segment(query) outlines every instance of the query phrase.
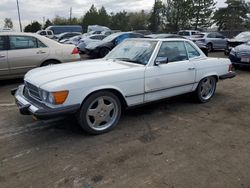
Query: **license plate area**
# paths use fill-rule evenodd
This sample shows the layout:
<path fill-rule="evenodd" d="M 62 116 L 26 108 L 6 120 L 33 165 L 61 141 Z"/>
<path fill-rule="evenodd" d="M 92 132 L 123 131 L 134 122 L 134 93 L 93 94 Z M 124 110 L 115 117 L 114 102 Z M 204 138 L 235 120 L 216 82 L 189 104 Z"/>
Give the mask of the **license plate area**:
<path fill-rule="evenodd" d="M 250 57 L 241 57 L 241 62 L 248 63 L 250 63 Z"/>

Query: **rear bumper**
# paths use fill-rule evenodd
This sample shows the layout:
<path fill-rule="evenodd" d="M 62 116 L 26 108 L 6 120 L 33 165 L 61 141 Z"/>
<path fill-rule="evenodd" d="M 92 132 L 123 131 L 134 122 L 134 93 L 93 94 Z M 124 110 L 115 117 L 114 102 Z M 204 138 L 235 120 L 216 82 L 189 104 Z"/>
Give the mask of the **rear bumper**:
<path fill-rule="evenodd" d="M 219 79 L 222 80 L 234 78 L 237 74 L 234 72 L 229 72 L 229 73 L 219 76 Z"/>
<path fill-rule="evenodd" d="M 21 114 L 26 115 L 34 115 L 36 118 L 41 119 L 48 119 L 62 116 L 75 114 L 80 108 L 80 104 L 67 106 L 64 107 L 52 108 L 49 107 L 44 104 L 37 102 L 38 101 L 28 99 L 23 95 L 24 85 L 20 85 L 18 89 L 14 89 L 10 92 L 15 96 L 16 103 L 18 107 Z"/>

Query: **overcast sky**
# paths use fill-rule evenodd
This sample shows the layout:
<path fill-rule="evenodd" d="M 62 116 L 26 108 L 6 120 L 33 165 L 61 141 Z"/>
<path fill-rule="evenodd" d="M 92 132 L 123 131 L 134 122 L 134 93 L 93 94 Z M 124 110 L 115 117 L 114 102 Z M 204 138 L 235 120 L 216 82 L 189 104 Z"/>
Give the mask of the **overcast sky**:
<path fill-rule="evenodd" d="M 56 15 L 64 17 L 69 17 L 69 12 L 71 6 L 72 8 L 73 17 L 79 17 L 83 15 L 90 7 L 92 3 L 98 8 L 104 6 L 108 12 L 117 12 L 122 10 L 131 11 L 137 11 L 143 9 L 148 11 L 153 7 L 154 0 L 19 0 L 20 11 L 21 15 L 22 23 L 23 27 L 31 22 L 31 21 L 36 20 L 43 23 L 43 16 L 46 20 L 47 18 L 51 19 L 55 17 Z M 14 29 L 18 31 L 19 30 L 16 0 L 0 0 L 0 28 L 2 28 L 4 23 L 4 18 L 11 18 L 14 24 Z M 217 0 L 217 7 L 221 7 L 225 5 L 225 0 Z"/>

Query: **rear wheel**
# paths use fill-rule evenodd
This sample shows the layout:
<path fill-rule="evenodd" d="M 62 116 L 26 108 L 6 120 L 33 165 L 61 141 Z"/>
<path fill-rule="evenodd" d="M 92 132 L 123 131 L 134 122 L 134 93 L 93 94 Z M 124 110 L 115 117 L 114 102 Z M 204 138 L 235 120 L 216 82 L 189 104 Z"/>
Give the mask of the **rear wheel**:
<path fill-rule="evenodd" d="M 208 52 L 212 52 L 213 51 L 213 47 L 212 43 L 208 43 L 207 46 L 207 48 Z"/>
<path fill-rule="evenodd" d="M 91 95 L 83 104 L 79 113 L 78 118 L 80 126 L 87 132 L 91 134 L 101 134 L 109 131 L 114 128 L 117 124 L 120 118 L 121 114 L 121 103 L 119 99 L 116 95 L 111 92 L 107 91 L 101 91 Z"/>
<path fill-rule="evenodd" d="M 108 48 L 101 48 L 99 52 L 99 56 L 102 58 L 106 56 L 110 51 Z"/>
<path fill-rule="evenodd" d="M 209 101 L 210 101 L 214 94 L 216 89 L 216 86 L 217 82 L 215 77 L 207 77 L 205 78 L 200 81 L 195 94 L 196 94 L 196 99 L 199 101 L 197 102 L 205 103 Z"/>
<path fill-rule="evenodd" d="M 49 61 L 44 61 L 46 62 L 42 63 L 41 67 L 51 65 L 59 64 L 59 62 L 54 60 L 47 60 Z"/>

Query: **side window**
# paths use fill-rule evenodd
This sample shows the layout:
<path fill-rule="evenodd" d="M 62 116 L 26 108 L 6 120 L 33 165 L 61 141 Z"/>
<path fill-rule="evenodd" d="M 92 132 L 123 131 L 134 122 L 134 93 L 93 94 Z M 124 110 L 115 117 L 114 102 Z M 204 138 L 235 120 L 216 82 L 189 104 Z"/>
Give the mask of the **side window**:
<path fill-rule="evenodd" d="M 5 50 L 5 37 L 1 36 L 0 37 L 0 51 L 3 50 Z"/>
<path fill-rule="evenodd" d="M 191 35 L 196 35 L 198 33 L 194 32 L 191 32 Z"/>
<path fill-rule="evenodd" d="M 24 49 L 37 48 L 37 42 L 36 38 L 28 36 L 12 36 L 8 37 L 10 38 L 10 49 Z"/>
<path fill-rule="evenodd" d="M 91 36 L 93 37 L 89 37 L 92 39 L 98 39 L 98 36 Z"/>
<path fill-rule="evenodd" d="M 188 53 L 189 58 L 199 57 L 200 55 L 200 54 L 190 43 L 186 42 L 187 53 Z"/>
<path fill-rule="evenodd" d="M 157 58 L 160 57 L 167 57 L 169 63 L 174 62 L 188 60 L 188 58 L 186 50 L 184 43 L 185 42 L 177 41 L 173 41 L 169 42 L 163 42 L 160 48 L 159 53 L 158 52 Z"/>
<path fill-rule="evenodd" d="M 52 32 L 51 31 L 47 31 L 48 36 L 49 35 L 52 35 Z"/>
<path fill-rule="evenodd" d="M 48 47 L 46 45 L 39 40 L 37 39 L 38 48 L 43 48 Z"/>
<path fill-rule="evenodd" d="M 39 32 L 41 33 L 39 34 L 43 36 L 47 34 L 46 33 L 45 31 L 41 31 L 43 32 Z"/>
<path fill-rule="evenodd" d="M 207 35 L 207 38 L 216 38 L 215 34 L 213 33 L 211 33 Z"/>
<path fill-rule="evenodd" d="M 218 33 L 216 33 L 216 38 L 224 39 L 225 38 L 222 34 Z"/>

